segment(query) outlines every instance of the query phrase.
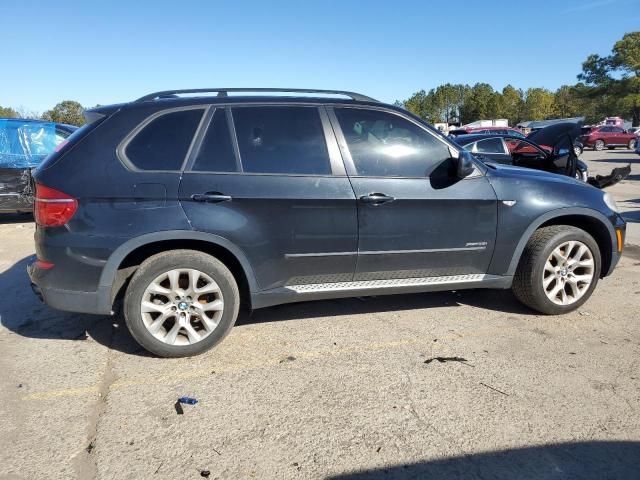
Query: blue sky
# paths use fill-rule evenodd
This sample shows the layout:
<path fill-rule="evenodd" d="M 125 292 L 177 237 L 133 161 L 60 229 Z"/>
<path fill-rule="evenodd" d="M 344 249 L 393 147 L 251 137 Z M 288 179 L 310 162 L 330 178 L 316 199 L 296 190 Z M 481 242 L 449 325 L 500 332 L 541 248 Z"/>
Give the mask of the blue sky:
<path fill-rule="evenodd" d="M 533 86 L 552 88 L 575 82 L 583 60 L 591 53 L 608 54 L 614 42 L 640 26 L 639 0 L 503 1 L 430 2 L 417 0 L 321 1 L 191 1 L 50 1 L 15 0 L 0 2 L 2 59 L 0 65 L 0 105 L 44 111 L 63 99 L 76 99 L 86 106 L 127 101 L 156 90 L 179 88 L 246 86 L 322 88 L 355 90 L 389 103 L 446 82 L 467 83 L 486 82 L 499 89 L 509 83 L 522 88 Z"/>

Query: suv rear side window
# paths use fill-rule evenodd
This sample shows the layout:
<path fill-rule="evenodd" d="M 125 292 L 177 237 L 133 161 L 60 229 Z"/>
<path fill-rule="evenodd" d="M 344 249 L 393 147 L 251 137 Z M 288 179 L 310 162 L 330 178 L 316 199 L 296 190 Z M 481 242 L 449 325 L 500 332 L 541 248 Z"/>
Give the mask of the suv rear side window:
<path fill-rule="evenodd" d="M 219 172 L 237 172 L 238 170 L 227 120 L 225 110 L 220 108 L 215 110 L 214 115 L 210 122 L 208 129 L 198 153 L 194 164 L 192 170 L 196 171 Z"/>
<path fill-rule="evenodd" d="M 181 110 L 164 114 L 154 119 L 139 132 L 128 144 L 125 151 L 126 156 L 135 167 L 142 170 L 180 170 L 204 111 L 202 108 L 197 109 Z"/>
<path fill-rule="evenodd" d="M 448 146 L 415 124 L 397 115 L 381 111 L 356 108 L 334 108 L 344 135 L 358 176 L 406 177 L 426 177 L 439 165 L 451 157 Z"/>
<path fill-rule="evenodd" d="M 238 141 L 243 171 L 249 173 L 263 173 L 331 175 L 330 162 L 323 129 L 317 108 L 313 107 L 264 107 L 238 107 L 232 109 L 236 133 Z"/>

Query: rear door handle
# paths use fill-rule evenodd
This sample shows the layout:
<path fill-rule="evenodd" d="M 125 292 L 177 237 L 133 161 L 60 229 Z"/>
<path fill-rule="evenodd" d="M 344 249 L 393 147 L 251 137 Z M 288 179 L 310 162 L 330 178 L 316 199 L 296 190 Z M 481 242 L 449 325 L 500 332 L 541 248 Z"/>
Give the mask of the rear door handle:
<path fill-rule="evenodd" d="M 201 193 L 193 194 L 191 197 L 192 200 L 198 202 L 213 203 L 217 203 L 229 201 L 233 198 L 230 196 L 215 192 L 209 192 L 207 193 Z"/>
<path fill-rule="evenodd" d="M 394 197 L 386 195 L 382 193 L 373 193 L 359 197 L 361 202 L 374 205 L 379 205 L 384 203 L 388 203 L 394 201 L 395 199 Z"/>

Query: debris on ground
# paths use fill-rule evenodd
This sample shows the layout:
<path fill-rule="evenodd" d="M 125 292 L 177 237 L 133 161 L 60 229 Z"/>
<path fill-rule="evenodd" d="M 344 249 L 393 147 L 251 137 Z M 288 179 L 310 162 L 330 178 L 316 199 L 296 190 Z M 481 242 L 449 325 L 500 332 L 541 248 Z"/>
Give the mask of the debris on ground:
<path fill-rule="evenodd" d="M 579 311 L 579 314 L 582 316 L 590 316 L 591 314 L 587 311 Z"/>
<path fill-rule="evenodd" d="M 183 415 L 184 413 L 184 411 L 180 402 L 178 401 L 177 400 L 174 406 L 175 409 L 177 414 L 179 415 Z"/>
<path fill-rule="evenodd" d="M 201 470 L 200 472 L 200 476 L 206 478 L 208 478 L 210 475 L 210 471 L 208 470 Z"/>
<path fill-rule="evenodd" d="M 282 359 L 281 359 L 279 363 L 283 363 L 293 361 L 297 360 L 296 359 L 296 357 L 292 356 L 287 356 L 286 358 Z"/>
<path fill-rule="evenodd" d="M 494 391 L 506 396 L 509 396 L 509 394 L 495 388 L 482 382 L 479 384 Z"/>
<path fill-rule="evenodd" d="M 194 405 L 198 403 L 198 400 L 194 398 L 190 397 L 182 396 L 184 397 L 180 397 L 178 400 L 179 403 L 184 404 Z"/>
<path fill-rule="evenodd" d="M 428 359 L 423 362 L 426 364 L 428 364 L 434 361 L 434 360 L 440 363 L 453 362 L 458 362 L 463 363 L 463 364 L 473 368 L 474 366 L 468 363 L 468 362 L 465 358 L 461 357 L 453 356 L 455 357 L 443 357 L 437 356 L 439 357 L 433 357 Z"/>
<path fill-rule="evenodd" d="M 95 445 L 93 441 L 92 440 L 86 448 L 87 453 L 90 455 L 95 447 Z"/>

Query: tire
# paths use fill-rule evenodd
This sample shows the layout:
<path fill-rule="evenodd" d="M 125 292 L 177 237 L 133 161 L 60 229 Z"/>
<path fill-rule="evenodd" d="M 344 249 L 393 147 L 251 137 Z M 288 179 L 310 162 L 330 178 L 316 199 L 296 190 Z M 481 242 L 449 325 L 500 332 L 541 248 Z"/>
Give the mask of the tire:
<path fill-rule="evenodd" d="M 601 259 L 599 248 L 593 237 L 583 230 L 571 226 L 559 225 L 541 228 L 534 233 L 528 242 L 521 256 L 512 287 L 514 293 L 518 300 L 527 306 L 541 313 L 549 315 L 557 315 L 567 313 L 578 308 L 588 300 L 596 286 L 600 275 Z M 590 253 L 592 266 L 576 266 L 572 263 L 571 268 L 560 265 L 554 274 L 544 268 L 548 261 L 552 263 L 557 259 L 551 255 L 566 245 L 571 251 L 567 252 L 570 258 L 573 251 L 576 256 L 581 250 L 581 245 L 585 246 L 588 250 L 582 258 L 586 259 Z M 561 289 L 555 294 L 558 302 L 566 297 L 567 304 L 560 304 L 551 300 L 546 292 L 544 282 L 550 279 L 547 288 L 551 296 L 556 287 Z M 586 278 L 590 273 L 592 277 L 589 283 L 579 280 L 575 287 L 579 292 L 579 296 L 571 285 L 578 278 Z M 573 248 L 568 247 L 570 242 L 576 242 Z M 567 291 L 575 298 L 569 298 Z"/>
<path fill-rule="evenodd" d="M 635 149 L 637 143 L 635 139 L 633 139 L 629 141 L 628 145 L 628 149 L 633 150 Z"/>
<path fill-rule="evenodd" d="M 198 355 L 210 349 L 224 339 L 234 325 L 239 311 L 240 297 L 237 284 L 232 274 L 224 264 L 215 258 L 202 252 L 190 250 L 173 250 L 154 255 L 143 262 L 133 276 L 126 290 L 124 301 L 124 313 L 127 326 L 135 340 L 148 351 L 162 357 L 184 357 Z"/>
<path fill-rule="evenodd" d="M 600 151 L 604 150 L 605 146 L 605 142 L 602 140 L 597 140 L 594 144 L 594 150 L 599 151 Z"/>

